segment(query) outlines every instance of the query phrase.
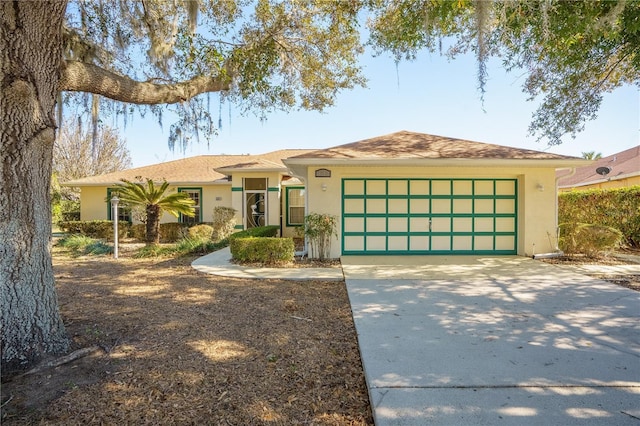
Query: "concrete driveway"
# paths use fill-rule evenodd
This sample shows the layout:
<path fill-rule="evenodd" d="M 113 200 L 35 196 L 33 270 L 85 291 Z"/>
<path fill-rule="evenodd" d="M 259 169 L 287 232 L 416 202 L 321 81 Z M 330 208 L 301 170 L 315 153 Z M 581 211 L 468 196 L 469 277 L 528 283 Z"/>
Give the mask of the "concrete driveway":
<path fill-rule="evenodd" d="M 558 267 L 522 257 L 488 257 L 451 256 L 441 257 L 343 257 L 342 264 L 353 313 L 376 425 L 521 425 L 526 424 L 555 425 L 640 425 L 640 293 Z"/>

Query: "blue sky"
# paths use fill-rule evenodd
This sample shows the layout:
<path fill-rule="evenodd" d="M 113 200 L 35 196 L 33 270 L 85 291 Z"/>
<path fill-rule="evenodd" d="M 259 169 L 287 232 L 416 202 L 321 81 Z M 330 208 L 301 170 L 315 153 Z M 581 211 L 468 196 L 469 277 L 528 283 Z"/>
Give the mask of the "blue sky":
<path fill-rule="evenodd" d="M 183 152 L 178 149 L 171 151 L 167 145 L 169 120 L 165 119 L 164 129 L 160 128 L 155 118 L 148 114 L 146 118 L 135 117 L 123 132 L 135 167 L 204 154 L 256 154 L 286 148 L 324 148 L 399 131 L 406 130 L 576 156 L 586 151 L 600 152 L 605 156 L 640 144 L 640 93 L 636 87 L 624 87 L 606 95 L 596 120 L 588 122 L 584 131 L 574 139 L 567 135 L 562 145 L 549 147 L 526 133 L 537 103 L 527 101 L 521 87 L 525 77 L 523 73 L 506 73 L 497 60 L 490 63 L 484 106 L 480 100 L 476 73 L 477 67 L 474 57 L 469 55 L 450 60 L 435 54 L 425 54 L 416 62 L 401 62 L 397 68 L 394 61 L 386 57 L 363 56 L 364 74 L 369 80 L 367 88 L 343 92 L 338 98 L 335 106 L 322 113 L 305 111 L 269 114 L 265 122 L 253 114 L 242 116 L 239 109 L 227 103 L 222 106 L 222 127 L 218 135 L 207 142 L 194 143 Z M 217 122 L 219 113 L 216 105 L 214 114 Z M 217 95 L 212 95 L 211 100 L 218 104 Z"/>

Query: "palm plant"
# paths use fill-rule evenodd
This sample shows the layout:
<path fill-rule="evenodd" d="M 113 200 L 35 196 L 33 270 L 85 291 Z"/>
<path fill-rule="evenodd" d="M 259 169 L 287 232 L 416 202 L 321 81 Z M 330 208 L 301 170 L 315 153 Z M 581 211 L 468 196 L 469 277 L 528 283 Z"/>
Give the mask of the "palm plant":
<path fill-rule="evenodd" d="M 116 189 L 110 193 L 113 195 L 117 194 L 122 203 L 131 207 L 139 206 L 145 209 L 146 215 L 146 235 L 145 240 L 147 245 L 155 245 L 159 243 L 159 233 L 161 213 L 166 212 L 176 217 L 180 214 L 191 217 L 195 215 L 194 202 L 187 193 L 179 192 L 166 194 L 169 184 L 166 180 L 160 186 L 156 186 L 152 179 L 147 179 L 146 184 L 142 182 L 132 182 L 123 178 L 121 183 L 116 185 Z"/>

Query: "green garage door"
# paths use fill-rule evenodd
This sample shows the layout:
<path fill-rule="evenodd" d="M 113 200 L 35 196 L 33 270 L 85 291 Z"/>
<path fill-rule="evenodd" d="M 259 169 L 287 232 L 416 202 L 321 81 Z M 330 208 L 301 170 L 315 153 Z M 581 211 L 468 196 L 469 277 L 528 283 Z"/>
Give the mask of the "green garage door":
<path fill-rule="evenodd" d="M 409 179 L 345 178 L 342 182 L 342 249 L 343 255 L 383 254 L 516 254 L 517 207 L 517 183 L 515 179 Z"/>

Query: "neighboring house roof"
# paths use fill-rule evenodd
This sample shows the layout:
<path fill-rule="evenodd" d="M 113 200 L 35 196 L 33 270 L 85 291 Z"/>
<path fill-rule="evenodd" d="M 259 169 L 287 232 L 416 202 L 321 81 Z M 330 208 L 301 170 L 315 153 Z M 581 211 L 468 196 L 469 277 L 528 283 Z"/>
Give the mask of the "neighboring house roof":
<path fill-rule="evenodd" d="M 286 165 L 319 164 L 323 162 L 330 164 L 340 164 L 348 161 L 350 164 L 380 162 L 388 162 L 421 163 L 433 161 L 439 164 L 443 164 L 448 160 L 453 160 L 457 164 L 462 160 L 473 160 L 477 163 L 486 160 L 487 165 L 494 164 L 496 160 L 522 160 L 549 161 L 558 165 L 575 162 L 583 164 L 587 161 L 579 158 L 537 151 L 484 143 L 466 140 L 406 131 L 402 131 L 390 134 L 330 148 L 311 152 L 303 153 L 285 160 Z"/>
<path fill-rule="evenodd" d="M 576 168 L 575 174 L 568 176 L 572 172 L 568 171 L 562 171 L 558 173 L 559 180 L 557 185 L 561 188 L 566 188 L 592 185 L 604 182 L 636 176 L 640 175 L 640 144 L 624 151 L 607 156 L 593 162 L 589 165 Z M 605 176 L 598 174 L 596 170 L 601 167 L 607 167 L 611 170 Z"/>
<path fill-rule="evenodd" d="M 288 149 L 275 151 L 259 155 L 203 155 L 136 168 L 64 182 L 64 186 L 101 186 L 117 184 L 122 179 L 135 180 L 139 177 L 161 181 L 165 180 L 173 184 L 190 183 L 222 183 L 229 184 L 225 174 L 218 170 L 271 170 L 286 171 L 286 167 L 282 164 L 282 160 L 291 156 L 302 154 L 313 150 L 297 149 Z"/>

